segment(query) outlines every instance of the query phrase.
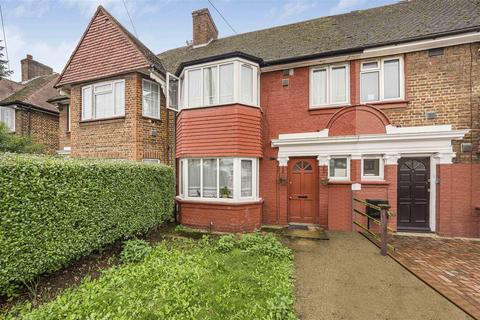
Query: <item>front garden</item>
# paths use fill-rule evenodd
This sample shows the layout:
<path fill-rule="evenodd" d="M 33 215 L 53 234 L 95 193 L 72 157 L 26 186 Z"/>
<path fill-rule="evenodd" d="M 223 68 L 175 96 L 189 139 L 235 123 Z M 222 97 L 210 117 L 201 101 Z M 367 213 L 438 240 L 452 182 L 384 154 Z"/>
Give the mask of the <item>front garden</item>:
<path fill-rule="evenodd" d="M 293 264 L 291 251 L 282 245 L 274 235 L 249 234 L 238 238 L 228 235 L 216 239 L 206 236 L 199 240 L 184 238 L 173 238 L 159 242 L 153 248 L 146 246 L 140 241 L 127 242 L 127 246 L 120 255 L 121 264 L 103 271 L 98 279 L 86 279 L 77 287 L 67 290 L 53 301 L 34 308 L 28 303 L 18 305 L 3 315 L 9 319 L 221 319 L 295 319 L 293 304 Z"/>

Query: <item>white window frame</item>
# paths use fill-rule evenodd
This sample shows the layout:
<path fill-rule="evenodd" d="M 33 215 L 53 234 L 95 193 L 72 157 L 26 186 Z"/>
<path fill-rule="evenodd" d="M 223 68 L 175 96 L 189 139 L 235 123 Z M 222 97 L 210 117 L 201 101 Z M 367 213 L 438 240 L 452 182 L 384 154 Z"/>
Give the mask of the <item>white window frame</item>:
<path fill-rule="evenodd" d="M 182 84 L 181 79 L 172 74 L 167 72 L 166 81 L 167 85 L 166 96 L 166 108 L 174 111 L 177 112 L 180 110 L 182 102 L 181 99 L 182 90 L 181 86 Z M 174 78 L 177 82 L 177 106 L 171 106 L 170 103 L 170 78 Z"/>
<path fill-rule="evenodd" d="M 141 162 L 146 163 L 153 163 L 160 164 L 160 160 L 159 159 L 149 158 L 145 158 L 141 160 L 143 161 Z"/>
<path fill-rule="evenodd" d="M 330 181 L 350 181 L 351 177 L 351 157 L 346 155 L 340 155 L 336 156 L 333 156 L 329 157 L 328 166 L 328 177 Z M 346 169 L 347 175 L 346 177 L 332 177 L 331 175 L 330 162 L 331 159 L 346 159 L 347 167 Z"/>
<path fill-rule="evenodd" d="M 383 181 L 384 179 L 384 161 L 383 156 L 379 155 L 372 155 L 370 156 L 362 156 L 361 163 L 361 178 L 362 180 L 366 180 Z M 365 176 L 364 171 L 364 160 L 366 159 L 372 159 L 379 160 L 379 175 L 377 176 Z"/>
<path fill-rule="evenodd" d="M 142 79 L 142 116 L 146 118 L 149 118 L 159 120 L 161 119 L 161 89 L 160 84 L 154 81 L 146 79 Z M 143 95 L 144 85 L 146 82 L 150 83 L 150 85 L 156 85 L 158 88 L 158 112 L 159 116 L 157 117 L 150 115 L 146 114 L 145 112 L 144 99 Z"/>
<path fill-rule="evenodd" d="M 370 59 L 361 61 L 359 81 L 360 87 L 359 94 L 360 103 L 364 104 L 389 101 L 400 101 L 405 99 L 405 86 L 404 63 L 403 56 L 393 56 L 380 59 Z M 384 98 L 384 61 L 399 60 L 399 74 L 400 96 L 397 98 Z M 362 101 L 362 84 L 361 75 L 369 72 L 379 72 L 379 95 L 378 100 L 366 101 Z M 377 61 L 378 67 L 374 69 L 364 69 L 364 64 L 371 63 Z"/>
<path fill-rule="evenodd" d="M 67 105 L 65 105 L 67 116 L 66 118 L 67 122 L 67 128 L 66 132 L 70 132 L 71 130 L 71 109 L 69 104 Z"/>
<path fill-rule="evenodd" d="M 9 127 L 5 119 L 0 119 L 0 122 L 4 123 L 7 128 L 12 132 L 15 132 L 16 130 L 16 110 L 15 106 L 0 106 L 0 112 L 1 110 L 2 109 L 9 110 L 10 114 L 13 116 L 13 120 L 12 122 L 13 126 Z M 10 120 L 12 120 L 11 118 Z"/>
<path fill-rule="evenodd" d="M 179 110 L 219 106 L 233 104 L 237 103 L 252 106 L 259 107 L 259 91 L 260 83 L 259 79 L 260 71 L 258 64 L 252 62 L 241 58 L 233 58 L 209 63 L 200 64 L 192 66 L 185 67 L 180 75 L 180 82 L 179 87 L 182 88 L 179 99 Z M 233 64 L 233 97 L 231 101 L 220 103 L 220 67 L 228 64 Z M 208 104 L 204 103 L 204 82 L 204 68 L 217 67 L 216 71 L 217 73 L 217 93 L 216 102 L 212 104 Z M 188 86 L 189 78 L 189 71 L 200 70 L 201 76 L 201 90 L 200 95 L 202 100 L 199 106 L 189 106 L 189 90 Z M 253 88 L 253 93 L 252 102 L 243 101 L 241 94 L 241 71 L 242 65 L 249 65 L 253 70 L 252 78 Z"/>
<path fill-rule="evenodd" d="M 350 105 L 350 68 L 349 63 L 340 63 L 342 64 L 337 64 L 317 66 L 311 68 L 310 70 L 309 83 L 310 109 L 315 109 L 328 107 L 335 106 L 341 106 Z M 346 99 L 345 101 L 333 103 L 331 100 L 333 90 L 332 79 L 331 74 L 333 69 L 338 67 L 345 67 L 346 73 Z M 314 84 L 313 78 L 314 72 L 319 70 L 326 70 L 326 75 L 327 95 L 325 104 L 314 104 L 313 90 Z"/>
<path fill-rule="evenodd" d="M 81 87 L 81 98 L 82 102 L 81 107 L 82 107 L 81 114 L 81 121 L 87 121 L 98 120 L 114 118 L 121 117 L 125 116 L 125 108 L 126 100 L 125 102 L 126 90 L 126 85 L 124 79 L 120 79 L 118 80 L 108 81 L 96 83 L 89 85 Z M 96 109 L 95 100 L 95 88 L 104 85 L 110 85 L 112 89 L 111 90 L 113 98 L 112 99 L 114 106 L 114 115 L 112 116 L 95 118 L 95 107 Z M 118 108 L 115 105 L 115 97 L 116 93 L 115 84 L 124 83 L 124 93 L 123 91 L 124 98 L 123 113 L 115 114 L 115 110 Z M 91 118 L 84 118 L 84 114 L 83 110 L 84 106 L 84 90 L 89 89 L 91 92 Z"/>
<path fill-rule="evenodd" d="M 179 177 L 182 181 L 179 185 L 178 197 L 187 200 L 211 202 L 242 202 L 255 201 L 259 199 L 259 190 L 258 186 L 259 180 L 259 167 L 258 158 L 236 157 L 207 157 L 201 158 L 196 157 L 192 158 L 186 158 L 180 159 L 181 166 L 179 165 L 180 170 Z M 203 159 L 217 159 L 217 198 L 203 198 Z M 233 191 L 232 198 L 220 198 L 219 169 L 220 159 L 233 159 L 233 185 L 232 183 Z M 192 197 L 188 196 L 188 160 L 200 160 L 200 197 Z M 244 197 L 241 196 L 241 160 L 252 160 L 252 196 Z"/>

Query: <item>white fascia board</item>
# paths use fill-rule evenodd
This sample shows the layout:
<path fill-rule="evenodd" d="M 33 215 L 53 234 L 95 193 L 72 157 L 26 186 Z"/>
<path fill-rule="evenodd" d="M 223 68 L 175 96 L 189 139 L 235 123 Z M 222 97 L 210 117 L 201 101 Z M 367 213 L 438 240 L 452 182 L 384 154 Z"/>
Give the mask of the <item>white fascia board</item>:
<path fill-rule="evenodd" d="M 289 134 L 279 134 L 279 138 L 280 140 L 287 139 L 294 139 L 313 138 L 317 138 L 328 137 L 328 129 L 323 129 L 323 130 L 316 132 L 295 133 Z"/>

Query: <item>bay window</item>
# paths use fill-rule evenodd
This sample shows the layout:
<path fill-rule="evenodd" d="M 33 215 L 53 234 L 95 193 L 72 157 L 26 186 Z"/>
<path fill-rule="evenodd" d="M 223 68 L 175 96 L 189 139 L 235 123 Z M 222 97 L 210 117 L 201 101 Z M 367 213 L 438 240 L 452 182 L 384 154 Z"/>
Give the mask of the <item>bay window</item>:
<path fill-rule="evenodd" d="M 82 87 L 82 120 L 90 120 L 123 116 L 125 115 L 125 80 L 116 80 L 114 81 L 99 83 Z"/>
<path fill-rule="evenodd" d="M 343 64 L 341 65 L 337 65 L 316 67 L 311 69 L 310 80 L 310 107 L 323 107 L 332 105 L 349 104 L 349 71 L 348 64 Z"/>
<path fill-rule="evenodd" d="M 179 100 L 182 108 L 190 108 L 210 106 L 235 103 L 241 103 L 254 106 L 258 106 L 258 66 L 243 59 L 228 59 L 221 62 L 207 64 L 196 66 L 186 67 L 180 78 L 180 95 Z"/>
<path fill-rule="evenodd" d="M 389 100 L 402 99 L 404 94 L 403 93 L 404 88 L 403 83 L 403 60 L 399 57 L 392 58 L 387 58 L 379 60 L 362 62 L 360 76 L 360 96 L 361 102 L 373 102 Z"/>
<path fill-rule="evenodd" d="M 205 158 L 193 159 L 180 159 L 179 186 L 179 195 L 188 199 L 210 200 L 217 201 L 232 201 L 253 200 L 258 198 L 257 193 L 257 184 L 258 160 L 254 158 Z"/>
<path fill-rule="evenodd" d="M 348 157 L 336 156 L 331 158 L 329 162 L 329 178 L 332 180 L 349 180 L 350 178 L 350 158 Z"/>
<path fill-rule="evenodd" d="M 142 82 L 142 116 L 158 119 L 160 119 L 160 87 L 158 83 L 149 80 L 143 79 Z"/>
<path fill-rule="evenodd" d="M 15 109 L 12 107 L 0 107 L 0 122 L 3 122 L 10 131 L 14 132 L 15 130 Z"/>

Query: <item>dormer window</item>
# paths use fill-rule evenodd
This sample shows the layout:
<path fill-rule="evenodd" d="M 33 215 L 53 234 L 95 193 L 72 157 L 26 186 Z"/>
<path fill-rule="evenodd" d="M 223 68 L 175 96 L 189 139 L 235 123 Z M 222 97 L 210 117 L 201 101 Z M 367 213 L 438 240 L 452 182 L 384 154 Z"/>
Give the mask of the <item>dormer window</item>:
<path fill-rule="evenodd" d="M 254 63 L 238 58 L 236 59 L 230 59 L 219 62 L 189 67 L 185 68 L 180 78 L 180 95 L 179 100 L 181 104 L 180 108 L 190 108 L 214 106 L 227 104 L 238 103 L 254 106 L 258 106 L 258 65 Z"/>

